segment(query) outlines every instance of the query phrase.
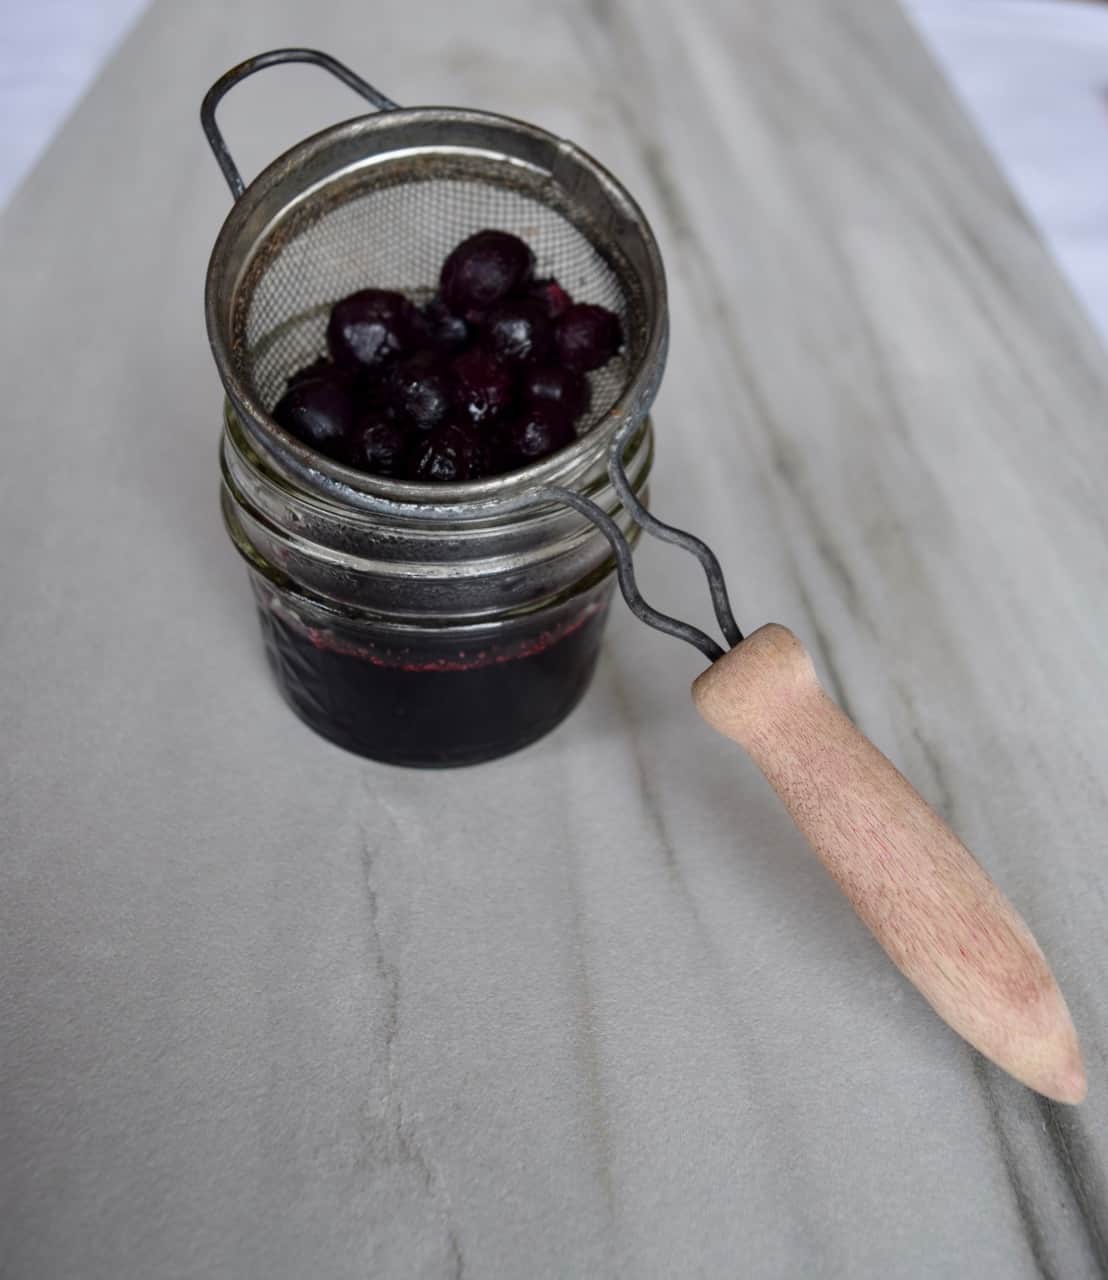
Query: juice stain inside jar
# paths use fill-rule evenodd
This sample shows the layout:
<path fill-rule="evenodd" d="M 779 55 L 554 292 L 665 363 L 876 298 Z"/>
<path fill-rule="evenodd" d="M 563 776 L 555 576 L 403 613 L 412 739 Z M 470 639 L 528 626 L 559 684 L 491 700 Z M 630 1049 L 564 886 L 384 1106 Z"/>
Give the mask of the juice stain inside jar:
<path fill-rule="evenodd" d="M 464 647 L 445 636 L 440 647 L 421 633 L 417 647 L 368 643 L 363 625 L 347 630 L 341 622 L 314 627 L 287 608 L 263 585 L 256 589 L 266 652 L 284 697 L 299 717 L 322 736 L 351 751 L 387 763 L 430 768 L 473 764 L 508 754 L 544 736 L 569 714 L 586 690 L 594 671 L 611 595 L 609 585 L 576 602 L 553 626 L 548 616 L 529 631 L 524 628 Z"/>

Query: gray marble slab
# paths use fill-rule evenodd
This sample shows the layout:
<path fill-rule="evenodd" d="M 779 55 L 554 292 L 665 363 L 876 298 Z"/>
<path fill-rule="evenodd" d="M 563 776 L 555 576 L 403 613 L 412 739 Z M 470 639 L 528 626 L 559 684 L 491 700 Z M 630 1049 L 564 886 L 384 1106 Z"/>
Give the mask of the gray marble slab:
<path fill-rule="evenodd" d="M 365 4 L 162 0 L 129 39 L 0 221 L 3 464 L 0 476 L 3 809 L 0 818 L 0 1275 L 24 1277 L 1092 1277 L 1108 1268 L 1105 785 L 1108 694 L 1105 356 L 897 8 L 870 0 L 713 0 L 633 5 L 627 0 Z M 793 625 L 850 712 L 957 827 L 1036 929 L 1069 1000 L 1086 1049 L 1092 1092 L 1081 1109 L 1053 1107 L 996 1072 L 939 1023 L 840 900 L 752 766 L 697 721 L 687 695 L 697 656 L 617 613 L 594 689 L 548 740 L 498 764 L 433 776 L 376 766 L 332 749 L 295 722 L 269 684 L 242 569 L 218 524 L 216 446 L 220 397 L 201 324 L 202 273 L 228 198 L 196 123 L 202 89 L 238 57 L 292 41 L 331 49 L 402 101 L 466 103 L 522 115 L 579 140 L 626 179 L 654 221 L 671 275 L 673 352 L 657 415 L 656 509 L 708 537 L 725 560 L 742 622 Z M 302 134 L 354 109 L 344 93 L 300 67 L 242 87 L 222 117 L 248 172 Z M 705 620 L 703 588 L 676 553 L 650 545 L 639 554 L 645 586 L 664 608 Z"/>

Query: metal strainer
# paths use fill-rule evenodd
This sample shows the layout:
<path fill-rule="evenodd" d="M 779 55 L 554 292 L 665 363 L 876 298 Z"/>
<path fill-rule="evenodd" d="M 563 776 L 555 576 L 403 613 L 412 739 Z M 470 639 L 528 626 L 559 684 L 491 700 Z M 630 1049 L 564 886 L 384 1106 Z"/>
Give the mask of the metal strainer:
<path fill-rule="evenodd" d="M 599 526 L 614 548 L 624 597 L 644 622 L 695 644 L 713 663 L 694 684 L 694 702 L 706 721 L 745 748 L 767 777 L 815 851 L 892 959 L 955 1030 L 1017 1078 L 1060 1101 L 1080 1102 L 1086 1086 L 1080 1050 L 1065 1002 L 1029 929 L 956 836 L 822 690 L 806 652 L 789 630 L 770 624 L 743 639 L 732 617 L 717 559 L 702 541 L 655 520 L 638 504 L 623 468 L 624 449 L 647 413 L 660 382 L 666 347 L 665 281 L 658 249 L 641 211 L 620 184 L 580 149 L 526 123 L 451 107 L 402 110 L 330 56 L 296 48 L 261 55 L 229 71 L 209 92 L 201 109 L 204 128 L 237 202 L 219 234 L 209 269 L 205 307 L 213 352 L 231 405 L 255 444 L 305 488 L 339 497 L 349 506 L 429 521 L 535 504 L 566 503 Z M 622 357 L 593 378 L 594 411 L 574 445 L 518 473 L 465 485 L 423 486 L 371 477 L 323 459 L 284 432 L 267 416 L 290 374 L 322 351 L 327 312 L 335 300 L 364 286 L 390 287 L 418 297 L 432 290 L 442 259 L 462 238 L 487 226 L 517 233 L 533 246 L 539 271 L 557 276 L 579 300 L 600 303 L 621 315 L 626 342 Z M 233 84 L 266 66 L 295 61 L 321 65 L 368 100 L 379 112 L 331 127 L 288 151 L 245 188 L 214 121 L 215 106 Z M 695 554 L 704 566 L 728 653 L 701 630 L 649 608 L 635 588 L 629 545 L 611 515 L 565 483 L 605 458 L 614 490 L 636 525 Z"/>
<path fill-rule="evenodd" d="M 591 414 L 578 425 L 579 443 L 534 470 L 538 477 L 566 474 L 625 422 L 642 423 L 660 382 L 666 351 L 665 276 L 656 243 L 642 212 L 620 184 L 582 150 L 531 125 L 488 113 L 436 107 L 401 109 L 333 58 L 314 50 L 290 49 L 261 54 L 232 69 L 211 88 L 202 105 L 202 125 L 236 200 L 213 251 L 206 290 L 207 325 L 215 359 L 232 406 L 256 443 L 309 487 L 340 488 L 348 500 L 371 495 L 424 499 L 443 510 L 443 486 L 404 485 L 362 475 L 308 451 L 268 417 L 290 374 L 324 351 L 327 316 L 334 301 L 363 287 L 389 288 L 423 301 L 434 291 L 444 257 L 463 239 L 484 227 L 504 230 L 524 238 L 536 256 L 536 274 L 556 276 L 578 301 L 601 304 L 619 315 L 626 340 L 621 354 L 591 376 Z M 216 106 L 232 85 L 267 66 L 304 61 L 323 67 L 366 98 L 378 112 L 332 126 L 288 151 L 246 188 L 214 122 Z M 449 487 L 454 495 L 494 496 L 496 479 Z"/>

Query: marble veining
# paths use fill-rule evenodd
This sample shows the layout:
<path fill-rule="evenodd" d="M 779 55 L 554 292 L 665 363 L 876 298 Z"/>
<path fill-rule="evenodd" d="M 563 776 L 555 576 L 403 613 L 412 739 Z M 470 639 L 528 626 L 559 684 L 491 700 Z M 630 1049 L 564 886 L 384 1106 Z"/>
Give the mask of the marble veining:
<path fill-rule="evenodd" d="M 379 21 L 351 0 L 163 3 L 140 23 L 0 220 L 0 338 L 6 429 L 0 500 L 8 606 L 0 618 L 3 803 L 0 809 L 0 1275 L 7 1276 L 455 1276 L 1044 1277 L 1108 1276 L 1104 726 L 1108 723 L 1105 365 L 1103 351 L 911 29 L 892 2 L 568 0 L 562 5 L 412 0 Z M 541 744 L 490 766 L 426 776 L 344 755 L 300 728 L 270 686 L 243 573 L 219 525 L 216 496 L 219 393 L 202 326 L 201 281 L 227 195 L 196 124 L 202 90 L 232 62 L 263 47 L 307 42 L 335 52 L 400 102 L 456 102 L 527 117 L 580 142 L 627 181 L 657 230 L 669 276 L 672 348 L 658 403 L 654 508 L 720 552 L 743 629 L 779 619 L 803 636 L 836 698 L 955 826 L 1034 927 L 1066 993 L 1085 1046 L 1091 1097 L 1078 1111 L 1050 1105 L 999 1074 L 938 1022 L 847 909 L 751 765 L 698 720 L 687 696 L 700 659 L 616 609 L 593 690 L 567 722 Z M 344 92 L 300 67 L 243 85 L 220 111 L 244 173 L 353 107 Z M 644 593 L 660 607 L 703 624 L 710 614 L 702 575 L 675 551 L 645 541 L 637 556 Z"/>

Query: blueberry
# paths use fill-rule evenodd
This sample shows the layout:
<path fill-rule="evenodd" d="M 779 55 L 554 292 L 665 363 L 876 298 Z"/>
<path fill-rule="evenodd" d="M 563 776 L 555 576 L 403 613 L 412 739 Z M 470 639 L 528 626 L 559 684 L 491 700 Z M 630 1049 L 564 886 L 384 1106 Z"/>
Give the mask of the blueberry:
<path fill-rule="evenodd" d="M 361 418 L 345 446 L 343 460 L 359 470 L 382 476 L 400 476 L 404 470 L 410 434 L 400 423 L 376 413 L 369 413 Z"/>
<path fill-rule="evenodd" d="M 547 456 L 573 442 L 576 437 L 571 420 L 564 410 L 548 402 L 540 402 L 531 405 L 507 426 L 504 433 L 506 450 L 512 467 L 522 466 Z"/>
<path fill-rule="evenodd" d="M 552 353 L 552 325 L 538 300 L 526 299 L 503 302 L 489 314 L 485 331 L 485 339 L 491 351 L 504 362 L 523 362 L 548 359 Z"/>
<path fill-rule="evenodd" d="M 358 372 L 352 382 L 355 408 L 365 413 L 374 410 L 386 416 L 393 416 L 392 391 L 390 379 L 391 368 L 387 366 L 378 366 L 373 368 L 365 367 Z"/>
<path fill-rule="evenodd" d="M 340 372 L 327 356 L 320 356 L 310 364 L 301 368 L 288 377 L 285 385 L 290 388 L 300 382 L 320 377 L 343 377 L 347 375 Z"/>
<path fill-rule="evenodd" d="M 411 349 L 417 345 L 421 319 L 415 306 L 399 293 L 375 289 L 365 289 L 338 301 L 332 309 L 327 329 L 327 342 L 334 360 L 342 367 L 376 366 L 398 353 Z"/>
<path fill-rule="evenodd" d="M 390 370 L 386 381 L 389 400 L 396 413 L 420 427 L 429 428 L 444 420 L 451 403 L 451 382 L 445 367 L 436 352 L 425 350 L 395 364 Z"/>
<path fill-rule="evenodd" d="M 460 482 L 475 477 L 482 459 L 476 455 L 473 429 L 457 423 L 442 423 L 429 431 L 418 433 L 407 458 L 407 477 L 413 480 L 443 483 Z"/>
<path fill-rule="evenodd" d="M 493 426 L 480 426 L 459 420 L 456 424 L 467 440 L 469 452 L 469 479 L 476 479 L 496 473 L 500 468 L 501 453 L 497 428 Z"/>
<path fill-rule="evenodd" d="M 533 281 L 528 291 L 528 296 L 539 302 L 549 319 L 556 320 L 573 304 L 572 298 L 555 278 Z"/>
<path fill-rule="evenodd" d="M 523 374 L 522 387 L 523 396 L 530 403 L 548 402 L 559 406 L 571 420 L 575 420 L 587 410 L 590 400 L 590 388 L 585 376 L 573 370 L 558 366 L 540 366 L 527 367 Z"/>
<path fill-rule="evenodd" d="M 481 423 L 494 420 L 502 415 L 510 407 L 513 396 L 513 379 L 510 371 L 490 353 L 479 348 L 473 348 L 454 359 L 450 365 L 454 402 L 463 415 L 472 422 Z"/>
<path fill-rule="evenodd" d="M 424 307 L 422 312 L 430 345 L 442 351 L 460 351 L 466 344 L 469 337 L 468 327 L 464 319 L 450 311 L 440 295 L 436 295 Z"/>
<path fill-rule="evenodd" d="M 441 295 L 449 310 L 467 320 L 479 320 L 484 314 L 526 283 L 533 269 L 533 254 L 525 242 L 513 235 L 501 231 L 483 230 L 471 236 L 456 247 L 445 260 L 440 277 Z"/>
<path fill-rule="evenodd" d="M 324 454 L 334 457 L 340 456 L 346 440 L 354 428 L 355 413 L 349 386 L 334 378 L 314 377 L 299 381 L 287 391 L 272 411 L 273 420 L 304 443 Z"/>
<path fill-rule="evenodd" d="M 587 372 L 603 365 L 616 353 L 623 341 L 619 319 L 614 313 L 600 306 L 589 304 L 574 304 L 560 317 L 555 326 L 555 338 L 561 362 L 568 368 L 581 372 Z"/>

